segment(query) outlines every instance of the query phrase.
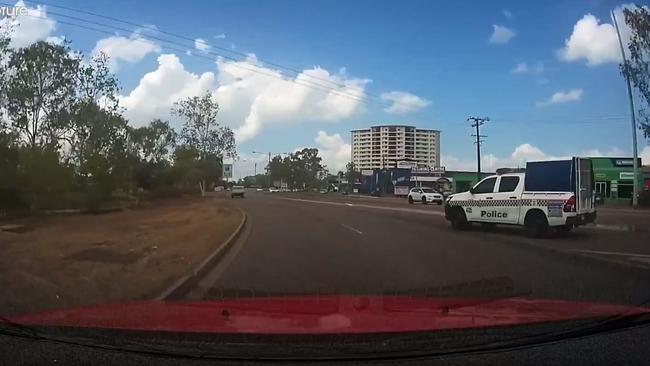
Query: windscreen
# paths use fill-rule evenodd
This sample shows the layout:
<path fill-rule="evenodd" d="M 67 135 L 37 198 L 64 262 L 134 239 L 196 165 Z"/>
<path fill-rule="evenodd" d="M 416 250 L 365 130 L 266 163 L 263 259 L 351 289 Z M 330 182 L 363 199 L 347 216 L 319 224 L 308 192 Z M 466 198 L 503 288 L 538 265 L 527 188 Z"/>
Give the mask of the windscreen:
<path fill-rule="evenodd" d="M 211 347 L 217 343 L 233 352 L 244 346 L 255 350 L 232 355 L 233 363 L 263 355 L 259 335 L 276 335 L 273 351 L 295 361 L 307 359 L 316 346 L 330 352 L 326 358 L 358 357 L 361 346 L 372 347 L 368 357 L 411 358 L 411 351 L 453 353 L 514 346 L 541 336 L 550 341 L 577 329 L 563 322 L 578 319 L 589 324 L 650 306 L 650 208 L 650 190 L 633 191 L 635 186 L 650 186 L 649 178 L 633 171 L 631 127 L 625 76 L 629 76 L 639 114 L 639 156 L 650 165 L 648 101 L 649 10 L 630 1 L 234 0 L 141 1 L 7 0 L 0 3 L 0 353 L 7 333 L 111 348 L 91 331 L 75 338 L 65 331 L 113 327 L 130 332 L 104 332 L 126 350 L 185 356 L 177 347 L 186 346 L 197 356 L 229 357 Z M 623 65 L 612 14 L 617 18 L 627 62 Z M 171 343 L 155 343 L 159 333 L 173 334 Z M 61 338 L 43 336 L 40 331 L 62 332 Z M 329 341 L 345 343 L 346 348 L 331 350 Z M 237 335 L 233 343 L 211 333 Z M 593 189 L 600 193 L 595 208 L 591 202 Z M 403 334 L 424 338 L 407 342 Z"/>

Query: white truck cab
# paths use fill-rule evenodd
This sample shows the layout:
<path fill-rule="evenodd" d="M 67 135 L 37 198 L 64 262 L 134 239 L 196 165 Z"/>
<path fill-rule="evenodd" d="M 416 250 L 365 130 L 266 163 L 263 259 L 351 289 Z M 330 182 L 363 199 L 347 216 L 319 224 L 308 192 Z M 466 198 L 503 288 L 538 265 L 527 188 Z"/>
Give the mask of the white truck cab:
<path fill-rule="evenodd" d="M 492 175 L 481 180 L 468 191 L 448 196 L 445 207 L 445 216 L 451 223 L 454 228 L 462 229 L 474 222 L 489 224 L 507 224 L 524 226 L 529 236 L 543 236 L 550 227 L 565 233 L 574 227 L 595 221 L 596 212 L 593 200 L 593 176 L 589 159 L 574 158 L 571 160 L 527 163 L 526 173 L 507 173 Z"/>

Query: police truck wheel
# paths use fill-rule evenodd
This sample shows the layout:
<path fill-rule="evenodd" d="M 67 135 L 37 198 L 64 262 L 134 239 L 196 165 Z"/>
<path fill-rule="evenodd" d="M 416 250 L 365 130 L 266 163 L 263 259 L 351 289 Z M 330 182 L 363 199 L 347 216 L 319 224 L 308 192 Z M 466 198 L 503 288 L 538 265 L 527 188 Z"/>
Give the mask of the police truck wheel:
<path fill-rule="evenodd" d="M 426 197 L 422 197 L 422 204 L 426 205 L 427 204 L 427 200 Z"/>
<path fill-rule="evenodd" d="M 413 204 L 414 202 L 413 198 L 410 196 L 408 196 L 408 202 L 409 204 Z"/>
<path fill-rule="evenodd" d="M 527 215 L 524 223 L 526 236 L 534 238 L 542 237 L 546 235 L 548 231 L 549 226 L 546 218 L 543 213 L 539 212 L 532 212 Z"/>
<path fill-rule="evenodd" d="M 456 208 L 453 212 L 451 216 L 451 227 L 457 230 L 464 230 L 468 228 L 469 226 L 465 213 L 462 208 Z"/>

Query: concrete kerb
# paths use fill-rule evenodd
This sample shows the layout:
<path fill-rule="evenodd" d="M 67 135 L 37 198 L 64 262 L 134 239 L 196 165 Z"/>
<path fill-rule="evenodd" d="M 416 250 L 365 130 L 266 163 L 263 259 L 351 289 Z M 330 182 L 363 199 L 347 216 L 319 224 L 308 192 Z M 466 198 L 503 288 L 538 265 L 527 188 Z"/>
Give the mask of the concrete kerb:
<path fill-rule="evenodd" d="M 180 299 L 195 286 L 198 281 L 224 256 L 227 251 L 238 238 L 247 221 L 247 214 L 240 208 L 238 208 L 242 215 L 242 220 L 234 232 L 205 259 L 201 262 L 188 274 L 178 280 L 153 299 L 157 301 L 172 300 L 176 300 Z"/>

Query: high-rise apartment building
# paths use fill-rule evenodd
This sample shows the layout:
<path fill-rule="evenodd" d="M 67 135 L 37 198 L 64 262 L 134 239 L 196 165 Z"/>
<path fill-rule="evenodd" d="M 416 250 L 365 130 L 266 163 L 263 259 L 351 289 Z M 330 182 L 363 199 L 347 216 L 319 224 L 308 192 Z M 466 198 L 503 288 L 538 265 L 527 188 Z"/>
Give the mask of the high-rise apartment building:
<path fill-rule="evenodd" d="M 440 168 L 440 131 L 436 130 L 417 128 L 413 126 L 395 125 L 381 125 L 351 131 L 351 150 L 352 161 L 357 169 L 395 168 L 398 161 L 407 159 L 434 168 Z"/>

